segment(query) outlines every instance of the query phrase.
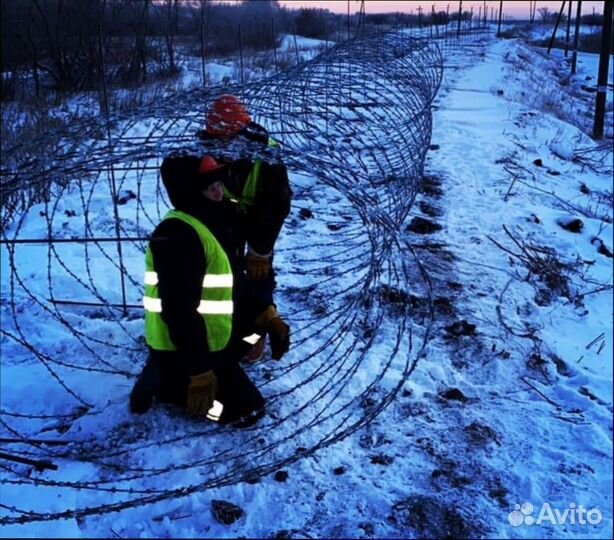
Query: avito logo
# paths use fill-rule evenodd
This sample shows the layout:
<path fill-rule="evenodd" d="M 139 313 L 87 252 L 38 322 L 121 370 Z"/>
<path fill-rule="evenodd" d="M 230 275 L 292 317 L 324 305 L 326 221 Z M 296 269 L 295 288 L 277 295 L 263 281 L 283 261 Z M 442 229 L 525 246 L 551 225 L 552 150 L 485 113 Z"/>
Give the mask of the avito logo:
<path fill-rule="evenodd" d="M 529 502 L 521 504 L 514 504 L 514 510 L 508 514 L 508 520 L 510 524 L 515 527 L 523 525 L 530 526 L 548 523 L 552 525 L 596 525 L 602 522 L 603 517 L 601 512 L 597 508 L 587 509 L 582 505 L 576 505 L 576 503 L 570 503 L 568 507 L 561 511 L 557 508 L 553 508 L 548 502 L 543 503 L 537 517 L 533 515 L 535 508 L 533 504 Z"/>

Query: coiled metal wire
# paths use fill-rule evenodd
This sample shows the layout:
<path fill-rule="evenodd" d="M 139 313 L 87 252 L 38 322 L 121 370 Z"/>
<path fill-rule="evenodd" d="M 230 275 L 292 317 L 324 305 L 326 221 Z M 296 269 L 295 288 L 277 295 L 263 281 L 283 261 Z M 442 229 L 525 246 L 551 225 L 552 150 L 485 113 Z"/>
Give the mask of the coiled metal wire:
<path fill-rule="evenodd" d="M 3 372 L 11 377 L 29 377 L 28 381 L 3 381 L 2 436 L 16 456 L 56 463 L 58 471 L 31 474 L 31 467 L 9 461 L 0 462 L 7 502 L 12 489 L 80 493 L 80 498 L 65 497 L 46 507 L 39 495 L 28 506 L 4 504 L 0 524 L 10 524 L 106 513 L 251 480 L 333 444 L 365 425 L 390 403 L 414 369 L 428 337 L 430 323 L 415 324 L 406 298 L 411 292 L 430 297 L 429 281 L 401 230 L 418 189 L 431 134 L 431 106 L 442 77 L 442 58 L 436 44 L 401 32 L 362 37 L 331 47 L 316 58 L 258 83 L 202 89 L 167 97 L 165 102 L 127 116 L 111 118 L 107 127 L 101 120 L 50 135 L 59 142 L 53 155 L 37 154 L 34 149 L 14 148 L 4 161 L 15 177 L 3 183 L 3 197 L 18 197 L 17 177 L 30 186 L 46 185 L 41 201 L 17 216 L 3 208 L 2 347 Z M 275 264 L 278 271 L 277 305 L 292 327 L 292 350 L 281 362 L 267 361 L 247 369 L 267 399 L 267 416 L 249 430 L 235 430 L 188 418 L 171 408 L 156 407 L 139 418 L 128 413 L 127 396 L 146 356 L 141 305 L 146 239 L 169 206 L 157 172 L 162 157 L 173 151 L 204 152 L 208 149 L 286 162 L 295 194 L 292 211 L 276 248 Z M 231 146 L 205 147 L 196 138 L 210 104 L 220 93 L 234 93 L 244 100 L 251 113 L 281 144 L 281 150 Z M 46 394 L 24 403 L 25 383 Z M 75 477 L 70 468 L 79 461 L 83 473 Z"/>

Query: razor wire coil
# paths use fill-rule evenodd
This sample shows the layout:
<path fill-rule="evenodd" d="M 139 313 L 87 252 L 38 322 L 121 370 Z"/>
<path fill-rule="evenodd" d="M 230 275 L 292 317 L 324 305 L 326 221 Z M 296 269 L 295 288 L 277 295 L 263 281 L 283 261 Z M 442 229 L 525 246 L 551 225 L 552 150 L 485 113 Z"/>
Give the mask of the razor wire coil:
<path fill-rule="evenodd" d="M 95 494 L 80 508 L 23 508 L 3 503 L 0 525 L 104 514 L 258 478 L 345 438 L 372 420 L 391 402 L 417 364 L 431 327 L 414 325 L 409 306 L 389 303 L 382 291 L 415 289 L 430 298 L 429 278 L 400 231 L 418 190 L 432 128 L 431 106 L 441 82 L 443 67 L 441 52 L 434 42 L 396 32 L 356 38 L 329 48 L 316 58 L 256 83 L 194 90 L 173 96 L 152 108 L 109 118 L 110 141 L 95 119 L 9 150 L 1 188 L 4 199 L 19 198 L 28 187 L 44 186 L 44 200 L 15 217 L 11 203 L 2 207 L 2 236 L 11 276 L 2 282 L 3 326 L 4 370 L 23 363 L 44 368 L 39 373 L 56 381 L 61 405 L 50 413 L 6 400 L 0 417 L 1 435 L 13 437 L 12 449 L 20 455 L 60 463 L 60 473 L 31 475 L 25 465 L 2 463 L 5 486 L 33 486 L 59 490 L 86 490 Z M 268 415 L 253 427 L 238 431 L 192 420 L 169 409 L 156 408 L 142 418 L 129 417 L 126 393 L 144 358 L 142 311 L 138 310 L 146 238 L 170 206 L 157 174 L 162 157 L 175 150 L 202 153 L 206 151 L 284 160 L 293 180 L 294 208 L 275 253 L 280 276 L 277 296 L 293 329 L 293 348 L 286 360 L 247 368 L 267 398 Z M 282 143 L 281 154 L 254 147 L 205 146 L 194 136 L 202 126 L 208 106 L 221 93 L 239 94 L 254 118 Z M 61 477 L 62 466 L 76 460 L 94 468 L 98 477 L 80 480 Z M 89 383 L 125 388 L 124 400 L 87 395 Z M 31 278 L 28 249 L 46 261 L 42 283 Z M 99 420 L 107 408 L 125 411 L 125 423 L 107 426 Z M 40 318 L 57 339 L 51 344 L 43 335 L 30 335 L 32 318 Z M 38 219 L 41 244 L 18 244 Z M 58 141 L 49 155 L 27 159 L 51 136 Z M 126 299 L 119 298 L 117 280 L 109 283 L 109 276 L 121 275 L 128 292 Z M 190 469 L 197 479 L 184 485 L 176 474 Z M 59 445 L 41 442 L 47 432 L 56 432 Z M 314 209 L 315 219 L 303 217 L 298 209 Z M 78 309 L 69 304 L 75 293 L 83 303 Z M 117 203 L 121 193 L 129 194 L 126 203 Z"/>

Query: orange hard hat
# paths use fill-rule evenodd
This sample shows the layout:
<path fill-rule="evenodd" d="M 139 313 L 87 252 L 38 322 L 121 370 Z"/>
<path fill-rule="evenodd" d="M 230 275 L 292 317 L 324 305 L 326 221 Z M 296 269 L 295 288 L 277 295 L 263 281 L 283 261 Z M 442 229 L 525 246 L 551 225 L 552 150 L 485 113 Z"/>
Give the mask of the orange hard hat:
<path fill-rule="evenodd" d="M 225 165 L 217 162 L 213 157 L 209 156 L 204 156 L 201 160 L 199 166 L 199 173 L 205 175 L 209 174 L 225 167 Z"/>
<path fill-rule="evenodd" d="M 228 94 L 224 94 L 217 99 L 212 105 L 209 111 L 206 122 L 206 132 L 211 135 L 233 135 L 239 132 L 251 122 L 251 118 L 245 106 L 236 96 Z"/>

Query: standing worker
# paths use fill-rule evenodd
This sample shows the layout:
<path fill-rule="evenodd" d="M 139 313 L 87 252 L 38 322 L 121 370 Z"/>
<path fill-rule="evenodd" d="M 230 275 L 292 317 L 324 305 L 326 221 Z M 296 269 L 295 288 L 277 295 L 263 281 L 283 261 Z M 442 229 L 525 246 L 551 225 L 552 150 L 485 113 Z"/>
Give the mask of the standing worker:
<path fill-rule="evenodd" d="M 253 121 L 243 103 L 236 96 L 224 94 L 211 105 L 206 121 L 206 128 L 198 134 L 205 145 L 214 148 L 221 154 L 217 159 L 229 161 L 230 172 L 225 184 L 225 198 L 237 202 L 239 209 L 239 222 L 245 256 L 246 296 L 255 311 L 255 327 L 257 332 L 263 335 L 243 359 L 249 362 L 256 362 L 263 357 L 265 345 L 264 335 L 269 334 L 272 357 L 279 360 L 288 350 L 290 342 L 290 330 L 277 311 L 273 296 L 276 284 L 273 266 L 274 246 L 290 208 L 292 195 L 286 167 L 281 161 L 267 158 L 277 152 L 279 144 L 268 136 L 266 129 Z M 258 158 L 242 157 L 246 149 L 254 147 L 254 142 L 258 150 Z"/>
<path fill-rule="evenodd" d="M 174 209 L 168 212 L 153 233 L 146 255 L 145 298 L 146 340 L 150 350 L 149 358 L 131 393 L 130 400 L 131 412 L 144 414 L 151 406 L 153 398 L 184 407 L 189 414 L 243 427 L 252 424 L 264 414 L 264 399 L 239 365 L 233 324 L 240 314 L 235 312 L 236 290 L 232 267 L 238 256 L 237 244 L 232 238 L 234 209 L 223 200 L 223 180 L 228 177 L 229 167 L 218 163 L 211 157 L 175 156 L 165 158 L 161 167 L 161 176 Z"/>

